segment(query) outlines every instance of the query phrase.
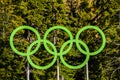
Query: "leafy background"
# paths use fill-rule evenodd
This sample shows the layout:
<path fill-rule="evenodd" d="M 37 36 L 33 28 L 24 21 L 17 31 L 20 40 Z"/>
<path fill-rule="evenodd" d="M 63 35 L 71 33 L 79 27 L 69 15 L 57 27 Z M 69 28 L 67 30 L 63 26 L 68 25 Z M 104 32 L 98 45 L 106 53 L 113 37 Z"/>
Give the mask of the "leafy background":
<path fill-rule="evenodd" d="M 26 57 L 23 57 L 15 54 L 12 50 L 9 44 L 9 37 L 13 30 L 22 25 L 27 25 L 31 26 L 39 31 L 41 38 L 43 38 L 43 36 L 47 29 L 48 29 L 53 26 L 58 25 L 64 26 L 69 29 L 72 33 L 74 38 L 79 29 L 87 25 L 92 25 L 97 26 L 101 29 L 102 29 L 106 36 L 106 41 L 107 41 L 105 49 L 99 54 L 95 56 L 91 56 L 89 62 L 89 74 L 90 80 L 120 80 L 120 25 L 120 0 L 0 0 L 0 80 L 26 80 L 27 62 L 27 61 Z M 36 39 L 35 35 L 30 31 L 26 30 L 22 30 L 16 34 L 14 41 L 15 45 L 20 51 L 25 52 L 26 52 L 27 47 Z M 31 67 L 30 68 L 30 76 L 31 80 L 56 80 L 57 72 L 56 73 L 57 63 L 55 63 L 54 66 L 46 70 L 38 70 Z M 98 49 L 101 43 L 101 36 L 94 30 L 87 30 L 82 33 L 80 37 L 88 46 L 90 50 L 90 51 L 94 51 Z M 69 69 L 66 67 L 60 62 L 60 78 L 64 77 L 64 80 L 85 80 L 86 78 L 85 71 L 86 71 L 84 66 L 82 69 L 75 70 Z M 50 63 L 53 58 L 53 56 L 49 54 L 48 53 L 45 49 L 43 45 L 42 44 L 39 50 L 35 55 L 31 56 L 31 58 L 36 64 L 41 65 L 46 65 Z M 81 63 L 85 57 L 85 56 L 80 53 L 77 49 L 75 45 L 74 45 L 68 54 L 64 56 L 64 59 L 69 63 L 73 65 L 76 65 Z M 69 39 L 69 37 L 67 34 L 60 30 L 55 30 L 50 33 L 47 38 L 52 42 L 54 42 L 54 35 L 56 38 L 56 46 L 58 50 L 65 41 Z"/>

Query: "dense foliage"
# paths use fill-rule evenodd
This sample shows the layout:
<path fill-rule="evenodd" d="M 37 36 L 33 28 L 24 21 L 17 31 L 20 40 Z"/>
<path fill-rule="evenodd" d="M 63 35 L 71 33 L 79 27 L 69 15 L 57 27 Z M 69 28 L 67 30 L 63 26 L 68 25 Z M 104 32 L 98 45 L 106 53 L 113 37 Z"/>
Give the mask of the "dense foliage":
<path fill-rule="evenodd" d="M 74 38 L 79 29 L 87 25 L 92 25 L 97 26 L 101 29 L 102 29 L 106 36 L 106 41 L 107 41 L 105 49 L 99 54 L 95 56 L 91 56 L 90 58 L 89 65 L 89 74 L 90 80 L 120 80 L 120 32 L 120 0 L 0 0 L 0 80 L 26 80 L 27 62 L 27 61 L 26 57 L 22 57 L 14 53 L 11 48 L 9 44 L 9 38 L 12 31 L 16 28 L 20 26 L 25 25 L 31 26 L 38 30 L 40 34 L 41 38 L 43 38 L 43 36 L 46 30 L 51 27 L 55 25 L 61 25 L 67 27 L 72 33 Z M 14 41 L 15 45 L 19 51 L 26 52 L 27 48 L 36 38 L 33 32 L 26 30 L 22 30 L 16 34 Z M 30 68 L 30 76 L 31 80 L 56 80 L 57 73 L 56 70 L 57 66 L 57 62 L 56 62 L 53 67 L 50 68 L 46 70 L 38 70 L 31 67 Z M 82 39 L 88 46 L 91 52 L 96 50 L 100 47 L 101 41 L 101 36 L 94 30 L 86 30 L 81 34 L 80 39 Z M 66 67 L 60 62 L 59 67 L 60 65 L 60 77 L 64 77 L 64 80 L 84 80 L 86 79 L 85 70 L 86 72 L 85 67 L 81 69 L 75 70 L 69 69 Z M 48 54 L 43 45 L 41 45 L 41 47 L 37 53 L 32 56 L 31 57 L 31 58 L 36 64 L 41 65 L 46 65 L 50 63 L 53 58 L 53 56 L 49 54 Z M 69 39 L 69 37 L 66 33 L 61 30 L 55 30 L 50 33 L 47 38 L 56 45 L 58 51 L 61 46 L 65 41 Z M 80 53 L 77 49 L 75 45 L 74 45 L 68 54 L 64 56 L 64 59 L 70 64 L 75 65 L 79 64 L 84 60 L 85 56 Z M 57 43 L 54 43 L 54 39 L 55 41 Z"/>

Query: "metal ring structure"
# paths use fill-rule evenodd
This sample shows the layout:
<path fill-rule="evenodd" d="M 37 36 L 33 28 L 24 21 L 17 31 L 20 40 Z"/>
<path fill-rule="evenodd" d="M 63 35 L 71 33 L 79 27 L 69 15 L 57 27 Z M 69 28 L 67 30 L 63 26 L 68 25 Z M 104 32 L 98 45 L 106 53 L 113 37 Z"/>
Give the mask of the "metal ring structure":
<path fill-rule="evenodd" d="M 76 35 L 75 40 L 72 35 L 72 34 L 66 27 L 60 26 L 54 26 L 48 29 L 45 33 L 43 39 L 41 39 L 39 34 L 37 30 L 29 26 L 21 26 L 17 28 L 11 33 L 10 38 L 10 45 L 13 51 L 19 55 L 22 56 L 26 56 L 30 65 L 35 68 L 38 69 L 47 69 L 54 65 L 55 61 L 56 63 L 57 57 L 60 57 L 61 62 L 67 67 L 71 69 L 78 69 L 84 67 L 89 60 L 90 56 L 92 56 L 96 55 L 101 52 L 104 48 L 106 43 L 106 39 L 104 34 L 102 30 L 99 28 L 95 26 L 86 26 L 80 29 Z M 27 50 L 27 52 L 24 52 L 24 53 L 17 50 L 14 45 L 14 37 L 17 32 L 21 30 L 24 30 L 22 29 L 26 29 L 30 30 L 35 33 L 35 34 L 37 38 L 37 40 L 31 43 Z M 79 39 L 80 34 L 84 31 L 88 29 L 93 29 L 99 32 L 100 36 L 101 34 L 102 42 L 100 47 L 97 51 L 93 52 L 90 52 L 90 51 L 88 47 L 83 41 Z M 34 54 L 39 50 L 40 46 L 42 44 L 42 42 L 45 48 L 50 54 L 54 55 L 54 57 L 50 64 L 43 66 L 37 65 L 31 60 L 30 56 Z M 60 29 L 64 31 L 69 35 L 70 39 L 68 41 L 64 42 L 59 51 L 59 53 L 57 50 L 54 44 L 47 39 L 48 34 L 52 31 L 56 29 Z M 86 55 L 86 57 L 84 61 L 80 64 L 75 66 L 69 64 L 64 60 L 63 56 L 67 54 L 69 52 L 73 45 L 73 43 L 75 43 L 77 48 L 82 54 Z M 31 50 L 34 45 L 37 45 L 35 49 L 31 51 Z M 48 45 L 51 46 L 52 50 L 49 49 Z M 65 51 L 65 48 L 68 44 L 69 46 Z M 83 46 L 85 50 L 84 50 L 80 47 Z"/>

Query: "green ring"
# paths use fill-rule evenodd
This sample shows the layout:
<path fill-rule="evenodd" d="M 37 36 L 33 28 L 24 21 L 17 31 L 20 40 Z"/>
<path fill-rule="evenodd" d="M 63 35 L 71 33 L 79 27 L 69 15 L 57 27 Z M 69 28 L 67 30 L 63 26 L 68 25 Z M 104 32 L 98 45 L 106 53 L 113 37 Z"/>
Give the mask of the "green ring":
<path fill-rule="evenodd" d="M 89 50 L 87 46 L 83 41 L 79 40 L 78 42 L 83 46 L 84 46 L 84 47 L 86 51 L 86 57 L 82 64 L 78 65 L 79 66 L 74 66 L 70 65 L 66 62 L 65 61 L 62 54 L 61 56 L 60 54 L 60 59 L 65 66 L 71 69 L 78 69 L 84 67 L 89 60 L 90 55 Z M 66 43 L 72 42 L 76 42 L 77 41 L 73 40 Z"/>
<path fill-rule="evenodd" d="M 30 55 L 27 55 L 27 57 L 29 64 L 33 67 L 37 69 L 47 69 L 51 67 L 53 64 L 54 66 L 55 61 L 56 63 L 57 58 L 57 54 L 58 53 L 54 54 L 54 58 L 51 63 L 45 66 L 39 66 L 34 63 L 33 62 L 30 57 Z M 33 46 L 37 43 L 39 42 L 35 41 L 29 46 L 29 47 L 27 51 L 27 54 L 32 53 L 30 51 Z M 48 44 L 52 46 L 54 45 L 52 44 L 47 41 Z M 55 53 L 56 51 L 55 47 L 54 49 L 53 47 L 54 51 Z M 44 40 L 40 41 L 43 42 L 43 41 Z"/>
<path fill-rule="evenodd" d="M 80 47 L 78 43 L 80 34 L 84 31 L 88 29 L 93 29 L 97 30 L 100 34 L 102 38 L 102 42 L 101 46 L 98 50 L 94 52 L 90 52 L 91 57 L 92 56 L 95 55 L 99 53 L 104 49 L 106 41 L 105 36 L 102 30 L 95 26 L 86 26 L 82 28 L 81 28 L 78 32 L 76 36 L 76 45 L 79 50 L 83 53 L 86 54 L 84 50 Z"/>
<path fill-rule="evenodd" d="M 39 40 L 37 47 L 30 53 L 35 53 L 39 48 L 40 47 L 40 43 L 41 39 L 37 30 L 29 26 L 21 26 L 17 28 L 12 32 L 12 34 L 10 36 L 10 45 L 13 51 L 19 55 L 24 56 L 25 56 L 29 55 L 23 52 L 18 51 L 15 47 L 13 41 L 13 39 L 15 35 L 19 30 L 26 29 L 33 31 L 36 35 L 38 39 L 38 42 Z"/>
<path fill-rule="evenodd" d="M 70 41 L 71 39 L 72 41 L 73 37 L 70 31 L 66 28 L 62 26 L 56 26 L 52 27 L 46 31 L 45 35 L 44 36 L 44 46 L 49 53 L 53 54 L 54 52 L 49 49 L 46 42 L 47 36 L 51 31 L 57 29 L 61 29 L 67 32 L 70 37 Z M 64 51 L 64 55 L 65 54 L 72 48 L 72 44 L 74 43 L 70 43 L 70 45 L 66 51 Z M 55 46 L 54 48 L 56 48 Z"/>

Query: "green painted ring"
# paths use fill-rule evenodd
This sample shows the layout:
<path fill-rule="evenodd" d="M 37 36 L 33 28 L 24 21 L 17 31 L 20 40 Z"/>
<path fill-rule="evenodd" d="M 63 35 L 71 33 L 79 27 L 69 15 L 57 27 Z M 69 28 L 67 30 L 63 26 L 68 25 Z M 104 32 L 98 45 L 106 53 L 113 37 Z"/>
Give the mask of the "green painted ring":
<path fill-rule="evenodd" d="M 45 35 L 44 36 L 44 40 L 43 38 L 44 42 L 44 46 L 49 53 L 54 54 L 54 52 L 49 49 L 46 42 L 47 38 L 47 35 L 52 31 L 56 29 L 61 29 L 67 32 L 70 37 L 70 41 L 71 39 L 72 41 L 73 37 L 70 31 L 66 28 L 62 26 L 56 26 L 52 27 L 46 31 Z M 66 49 L 68 50 L 66 50 L 61 54 L 65 54 L 72 48 L 72 44 L 74 43 L 70 43 L 70 46 Z M 56 48 L 55 46 L 54 48 Z M 58 53 L 58 52 L 57 51 L 57 53 Z"/>
<path fill-rule="evenodd" d="M 86 54 L 86 57 L 82 64 L 80 64 L 76 66 L 69 65 L 66 61 L 65 63 L 65 61 L 62 54 L 61 56 L 60 54 L 60 59 L 65 66 L 71 69 L 78 69 L 84 67 L 89 60 L 90 55 L 89 50 L 87 46 L 83 41 L 79 40 L 78 42 L 85 48 L 86 52 L 85 56 Z M 66 44 L 73 42 L 77 42 L 74 40 L 67 42 Z"/>
<path fill-rule="evenodd" d="M 31 54 L 36 52 L 39 48 L 40 47 L 40 43 L 41 39 L 37 30 L 29 26 L 21 26 L 17 28 L 12 32 L 12 34 L 10 36 L 10 45 L 13 51 L 19 55 L 23 56 L 27 56 L 28 55 L 26 51 L 26 54 L 25 52 L 21 52 L 16 49 L 14 45 L 13 40 L 15 35 L 19 30 L 26 29 L 33 31 L 36 35 L 38 39 L 38 43 L 36 47 L 31 53 Z"/>
<path fill-rule="evenodd" d="M 51 63 L 47 65 L 43 66 L 39 66 L 34 63 L 33 62 L 30 57 L 30 55 L 27 55 L 27 57 L 29 64 L 33 67 L 37 69 L 47 69 L 51 67 L 53 64 L 54 66 L 55 61 L 56 63 L 57 57 L 57 53 L 55 48 L 53 48 L 54 52 L 55 52 L 54 57 Z M 38 43 L 38 41 L 34 41 L 30 46 L 27 51 L 27 54 L 31 53 L 31 50 L 33 46 L 37 43 Z M 51 43 L 47 41 L 47 43 L 51 46 L 53 46 L 53 44 L 51 44 Z M 42 39 L 41 42 L 44 42 Z"/>
<path fill-rule="evenodd" d="M 86 26 L 82 28 L 81 28 L 78 32 L 76 36 L 76 45 L 79 50 L 83 53 L 86 54 L 86 53 L 79 45 L 78 40 L 79 42 L 79 37 L 82 32 L 88 29 L 93 29 L 97 30 L 100 34 L 102 38 L 102 42 L 101 46 L 98 50 L 94 52 L 90 52 L 91 57 L 92 56 L 95 55 L 99 53 L 103 50 L 105 46 L 106 40 L 105 36 L 102 30 L 95 26 Z"/>

